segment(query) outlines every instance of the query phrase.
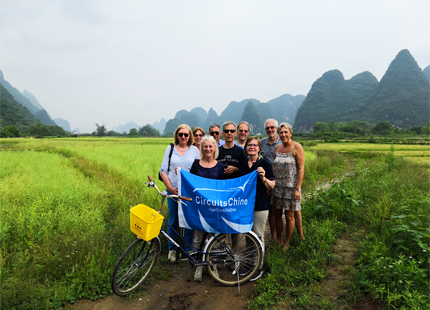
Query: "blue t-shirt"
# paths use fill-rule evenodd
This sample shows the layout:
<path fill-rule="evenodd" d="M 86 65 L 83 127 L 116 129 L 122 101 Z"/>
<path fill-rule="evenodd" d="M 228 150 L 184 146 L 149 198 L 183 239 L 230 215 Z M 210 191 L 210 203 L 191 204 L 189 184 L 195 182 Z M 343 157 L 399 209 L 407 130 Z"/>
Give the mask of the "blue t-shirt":
<path fill-rule="evenodd" d="M 242 147 L 240 148 L 244 149 L 244 146 L 239 145 L 237 140 L 236 142 L 235 140 L 234 144 L 237 146 Z"/>

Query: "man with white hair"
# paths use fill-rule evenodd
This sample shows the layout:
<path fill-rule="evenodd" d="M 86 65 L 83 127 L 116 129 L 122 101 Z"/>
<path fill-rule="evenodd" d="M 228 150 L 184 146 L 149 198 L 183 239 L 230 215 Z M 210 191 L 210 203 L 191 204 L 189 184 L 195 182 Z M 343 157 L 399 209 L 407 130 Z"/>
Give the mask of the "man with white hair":
<path fill-rule="evenodd" d="M 268 137 L 261 139 L 262 148 L 260 152 L 264 159 L 268 160 L 272 166 L 273 165 L 275 156 L 275 148 L 277 145 L 282 143 L 277 132 L 278 122 L 274 119 L 267 119 L 264 126 Z M 275 220 L 272 209 L 274 206 L 270 206 L 269 213 L 269 222 L 272 240 L 276 240 L 276 233 Z"/>
<path fill-rule="evenodd" d="M 267 119 L 264 126 L 268 137 L 261 139 L 262 148 L 261 150 L 261 154 L 265 159 L 269 161 L 272 166 L 274 162 L 275 152 L 275 146 L 281 143 L 281 141 L 278 134 L 277 133 L 278 122 L 274 119 Z"/>

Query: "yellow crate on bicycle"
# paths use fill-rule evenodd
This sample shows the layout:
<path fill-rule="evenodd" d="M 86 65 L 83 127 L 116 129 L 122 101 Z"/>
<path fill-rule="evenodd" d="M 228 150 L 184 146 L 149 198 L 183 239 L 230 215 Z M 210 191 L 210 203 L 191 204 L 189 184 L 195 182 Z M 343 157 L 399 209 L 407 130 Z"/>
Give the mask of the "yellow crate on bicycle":
<path fill-rule="evenodd" d="M 158 236 L 159 234 L 164 217 L 155 210 L 143 204 L 139 204 L 130 210 L 130 225 L 131 231 L 143 240 L 148 241 Z"/>

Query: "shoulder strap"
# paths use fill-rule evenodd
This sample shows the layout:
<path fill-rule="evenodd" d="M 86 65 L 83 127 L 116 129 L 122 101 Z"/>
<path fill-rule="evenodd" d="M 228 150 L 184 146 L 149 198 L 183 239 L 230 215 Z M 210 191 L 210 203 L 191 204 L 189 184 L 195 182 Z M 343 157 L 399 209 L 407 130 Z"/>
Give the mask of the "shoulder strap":
<path fill-rule="evenodd" d="M 171 149 L 169 154 L 168 169 L 167 173 L 169 173 L 170 169 L 170 165 L 172 153 L 173 153 L 174 145 L 173 143 L 170 143 Z"/>
<path fill-rule="evenodd" d="M 297 144 L 296 142 L 293 146 L 291 153 L 293 153 L 294 149 Z"/>
<path fill-rule="evenodd" d="M 196 174 L 199 164 L 200 159 L 199 161 L 199 159 L 195 159 L 190 170 L 190 173 L 195 174 Z"/>

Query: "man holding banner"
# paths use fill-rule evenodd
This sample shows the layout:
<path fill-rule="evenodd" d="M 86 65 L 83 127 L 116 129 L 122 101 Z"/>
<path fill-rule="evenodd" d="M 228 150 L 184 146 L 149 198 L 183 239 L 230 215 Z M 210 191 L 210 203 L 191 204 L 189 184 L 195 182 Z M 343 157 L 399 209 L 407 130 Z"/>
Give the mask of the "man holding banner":
<path fill-rule="evenodd" d="M 226 121 L 223 125 L 223 135 L 225 139 L 225 144 L 219 148 L 219 154 L 218 161 L 224 164 L 225 169 L 224 173 L 225 175 L 225 179 L 229 179 L 236 178 L 240 176 L 240 169 L 246 162 L 246 156 L 244 150 L 240 147 L 234 144 L 234 139 L 236 135 L 236 127 L 235 123 L 230 121 Z"/>

